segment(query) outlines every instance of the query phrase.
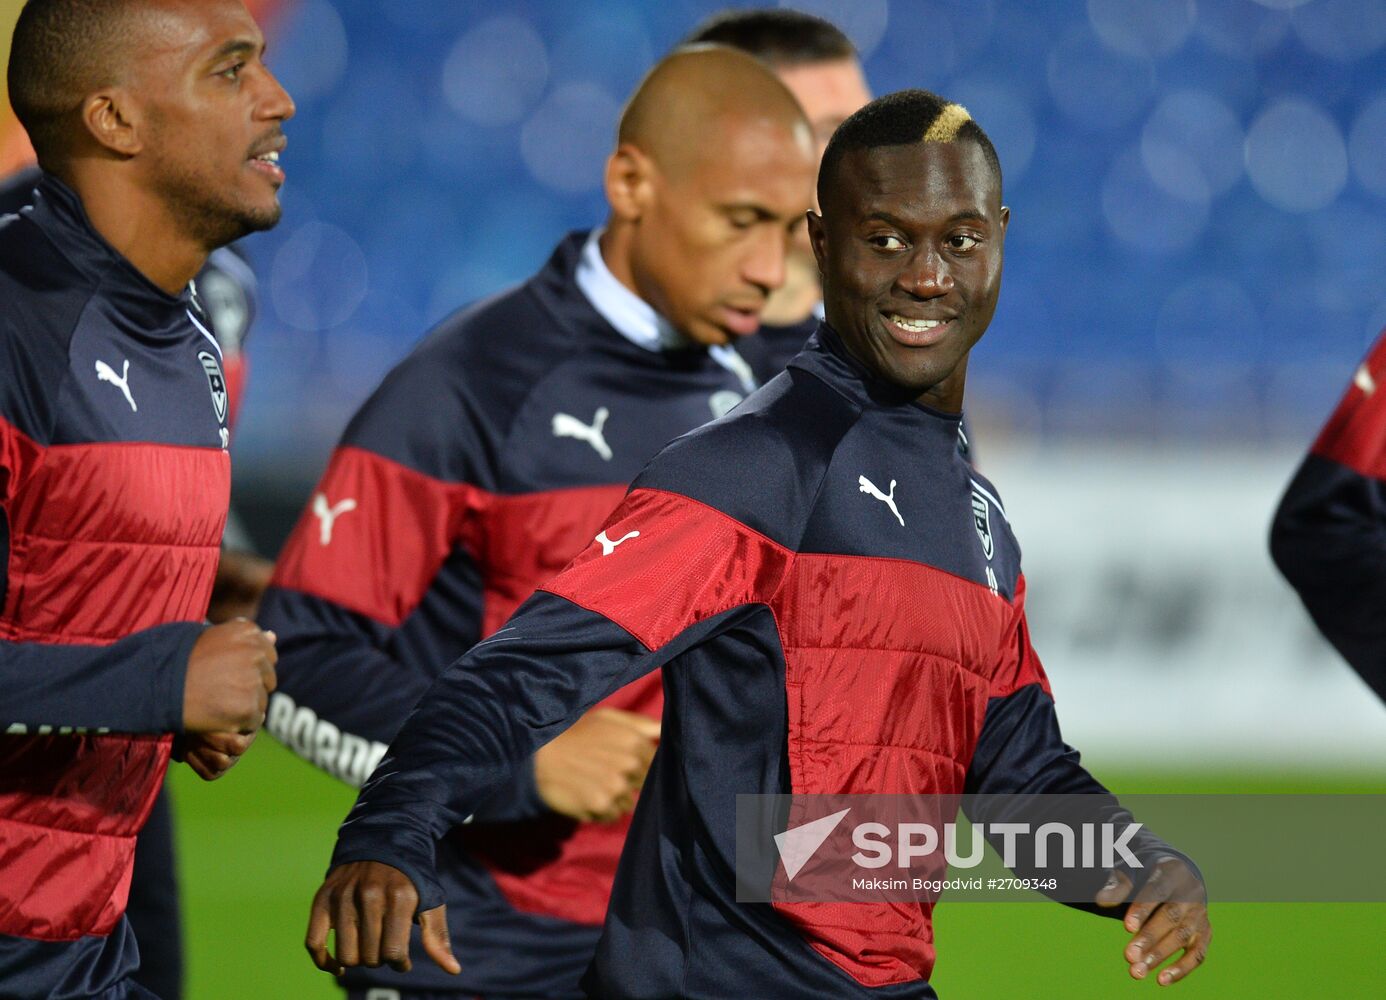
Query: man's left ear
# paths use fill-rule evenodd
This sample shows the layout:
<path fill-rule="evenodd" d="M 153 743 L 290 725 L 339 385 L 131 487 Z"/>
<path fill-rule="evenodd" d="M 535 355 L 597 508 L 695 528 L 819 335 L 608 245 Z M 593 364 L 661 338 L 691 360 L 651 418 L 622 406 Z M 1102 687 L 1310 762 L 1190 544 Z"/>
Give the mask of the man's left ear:
<path fill-rule="evenodd" d="M 1003 205 L 1000 212 L 1001 229 L 1003 237 L 1008 228 L 1010 213 L 1009 207 Z"/>

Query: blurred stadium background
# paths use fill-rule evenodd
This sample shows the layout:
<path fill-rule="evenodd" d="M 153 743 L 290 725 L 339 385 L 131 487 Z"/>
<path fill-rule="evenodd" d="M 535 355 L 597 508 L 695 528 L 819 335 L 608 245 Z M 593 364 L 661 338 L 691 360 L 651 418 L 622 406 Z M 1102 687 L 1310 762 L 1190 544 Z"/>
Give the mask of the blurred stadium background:
<path fill-rule="evenodd" d="M 1386 790 L 1386 711 L 1317 636 L 1265 555 L 1265 531 L 1279 493 L 1386 314 L 1386 3 L 1378 0 L 800 0 L 792 5 L 833 19 L 857 42 L 875 92 L 925 85 L 965 104 L 997 141 L 1013 216 L 1001 308 L 973 363 L 968 404 L 983 468 L 997 481 L 1027 553 L 1033 633 L 1052 677 L 1069 738 L 1113 787 L 1130 791 Z M 531 274 L 563 232 L 603 218 L 600 173 L 622 100 L 657 56 L 720 4 L 706 0 L 502 0 L 247 0 L 271 38 L 270 63 L 295 98 L 280 228 L 246 241 L 260 277 L 260 310 L 248 349 L 253 373 L 234 451 L 236 503 L 267 554 L 277 549 L 348 417 L 390 365 L 451 309 Z M 248 761 L 215 787 L 176 776 L 195 999 L 332 996 L 298 949 L 307 902 L 351 795 L 265 739 Z M 941 913 L 938 985 L 946 996 L 1117 996 L 1125 983 L 1117 928 L 1053 907 L 956 906 Z M 1386 906 L 1219 907 L 1214 961 L 1179 992 L 1208 997 L 1376 996 L 1369 955 L 1379 951 Z M 20 164 L 28 151 L 6 101 L 0 109 L 0 170 Z M 0 53 L 22 3 L 0 0 Z"/>

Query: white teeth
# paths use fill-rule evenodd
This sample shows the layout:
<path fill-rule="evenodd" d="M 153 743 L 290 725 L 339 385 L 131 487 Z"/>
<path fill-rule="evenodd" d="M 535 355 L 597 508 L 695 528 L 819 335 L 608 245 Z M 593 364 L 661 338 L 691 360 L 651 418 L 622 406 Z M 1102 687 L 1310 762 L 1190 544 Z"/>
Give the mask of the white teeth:
<path fill-rule="evenodd" d="M 892 323 L 906 330 L 913 332 L 922 332 L 933 329 L 944 324 L 945 321 L 932 319 L 914 320 L 893 313 L 888 317 Z"/>
<path fill-rule="evenodd" d="M 267 162 L 274 164 L 277 164 L 279 160 L 279 153 L 273 151 L 262 155 L 255 158 Z"/>

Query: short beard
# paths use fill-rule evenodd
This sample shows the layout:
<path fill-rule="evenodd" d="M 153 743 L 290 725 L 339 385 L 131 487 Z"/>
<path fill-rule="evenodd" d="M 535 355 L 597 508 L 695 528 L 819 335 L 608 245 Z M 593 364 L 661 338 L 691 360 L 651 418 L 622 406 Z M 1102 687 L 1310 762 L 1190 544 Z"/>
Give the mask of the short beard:
<path fill-rule="evenodd" d="M 235 203 L 210 189 L 205 179 L 194 173 L 185 173 L 180 171 L 164 176 L 159 191 L 169 207 L 182 224 L 186 233 L 209 252 L 233 242 L 251 233 L 272 229 L 281 219 L 282 209 L 277 200 L 271 207 L 261 209 Z"/>

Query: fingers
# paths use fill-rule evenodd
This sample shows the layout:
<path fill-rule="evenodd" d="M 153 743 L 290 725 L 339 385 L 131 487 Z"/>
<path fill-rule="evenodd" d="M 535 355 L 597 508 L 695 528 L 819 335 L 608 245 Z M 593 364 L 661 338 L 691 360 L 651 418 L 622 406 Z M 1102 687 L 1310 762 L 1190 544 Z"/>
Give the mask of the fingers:
<path fill-rule="evenodd" d="M 1170 876 L 1167 863 L 1161 863 L 1154 870 L 1129 908 L 1124 922 L 1127 930 L 1133 933 L 1140 931 L 1155 910 L 1168 899 L 1173 888 L 1173 880 Z"/>
<path fill-rule="evenodd" d="M 1158 973 L 1157 982 L 1163 986 L 1167 986 L 1184 978 L 1205 961 L 1212 934 L 1211 926 L 1205 924 L 1204 930 L 1190 946 L 1186 948 L 1184 955 L 1177 962 Z"/>
<path fill-rule="evenodd" d="M 1133 881 L 1123 872 L 1115 869 L 1109 872 L 1107 882 L 1094 898 L 1097 905 L 1108 908 L 1118 906 L 1128 898 L 1133 887 Z"/>
<path fill-rule="evenodd" d="M 1208 927 L 1205 910 L 1201 907 L 1184 907 L 1182 912 L 1172 919 L 1169 930 L 1150 944 L 1150 939 L 1155 937 L 1149 932 L 1165 911 L 1177 905 L 1169 903 L 1159 911 L 1128 949 L 1126 957 L 1132 963 L 1131 976 L 1140 980 L 1175 954 L 1182 952 L 1205 950 Z M 1156 980 L 1166 985 L 1184 973 L 1168 977 L 1164 971 Z"/>
<path fill-rule="evenodd" d="M 358 881 L 355 886 L 355 911 L 359 916 L 357 927 L 357 941 L 360 963 L 367 967 L 374 968 L 380 966 L 381 935 L 385 916 L 386 900 L 384 888 L 374 881 Z"/>
<path fill-rule="evenodd" d="M 353 967 L 360 964 L 359 927 L 353 880 L 332 895 L 332 923 L 336 933 L 336 960 L 342 967 Z"/>
<path fill-rule="evenodd" d="M 660 721 L 643 714 L 612 708 L 602 708 L 597 710 L 604 717 L 620 724 L 632 730 L 647 740 L 659 740 L 661 732 L 661 725 Z"/>
<path fill-rule="evenodd" d="M 278 660 L 277 651 L 277 636 L 272 630 L 259 631 L 258 637 L 261 641 L 262 647 L 262 658 L 259 663 L 262 682 L 267 693 L 273 692 L 277 686 L 277 674 L 275 669 Z"/>
<path fill-rule="evenodd" d="M 317 968 L 334 975 L 341 975 L 344 970 L 340 963 L 330 954 L 327 945 L 327 937 L 331 926 L 329 885 L 325 884 L 318 891 L 313 900 L 305 941 L 305 947 Z"/>
<path fill-rule="evenodd" d="M 1132 978 L 1142 979 L 1172 956 L 1182 951 L 1184 956 L 1174 965 L 1160 973 L 1156 981 L 1166 986 L 1182 978 L 1203 961 L 1211 934 L 1204 886 L 1185 863 L 1177 859 L 1168 859 L 1159 863 L 1129 909 L 1125 921 L 1127 929 L 1136 933 L 1124 952 Z"/>
<path fill-rule="evenodd" d="M 446 908 L 444 904 L 419 914 L 422 943 L 425 951 L 438 966 L 453 975 L 459 974 L 462 968 L 452 953 L 450 939 L 446 921 Z"/>
<path fill-rule="evenodd" d="M 358 966 L 376 967 L 385 963 L 397 971 L 408 972 L 411 965 L 409 955 L 411 925 L 419 895 L 408 877 L 398 870 L 378 862 L 356 862 L 334 868 L 314 898 L 304 945 L 318 969 L 339 975 L 347 968 Z M 455 972 L 461 969 L 452 957 L 444 920 L 442 928 L 443 943 L 434 957 L 443 967 Z M 327 937 L 335 929 L 335 957 L 328 952 Z"/>
<path fill-rule="evenodd" d="M 418 897 L 411 884 L 396 884 L 387 890 L 386 906 L 380 950 L 380 960 L 398 972 L 409 972 L 412 966 L 410 958 L 410 937 L 414 911 L 417 907 Z"/>
<path fill-rule="evenodd" d="M 196 740 L 203 746 L 213 751 L 229 757 L 239 757 L 246 753 L 254 741 L 256 736 L 254 732 L 245 734 L 234 732 L 214 732 L 199 735 Z"/>

